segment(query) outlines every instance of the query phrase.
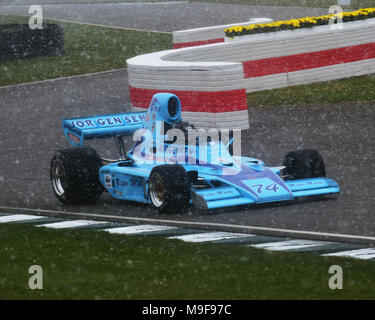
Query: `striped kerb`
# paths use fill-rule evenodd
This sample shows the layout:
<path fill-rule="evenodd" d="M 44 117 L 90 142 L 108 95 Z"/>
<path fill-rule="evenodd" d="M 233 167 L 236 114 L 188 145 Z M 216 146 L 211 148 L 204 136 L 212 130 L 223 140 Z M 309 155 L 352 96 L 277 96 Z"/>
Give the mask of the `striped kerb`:
<path fill-rule="evenodd" d="M 240 90 L 220 91 L 216 92 L 196 91 L 176 91 L 172 90 L 167 92 L 177 95 L 181 101 L 182 111 L 193 112 L 208 112 L 212 113 L 229 112 L 247 110 L 246 89 L 238 89 Z M 166 92 L 166 90 L 161 90 L 138 88 L 130 86 L 130 97 L 132 105 L 141 108 L 148 108 L 150 102 L 153 95 L 159 92 Z"/>
<path fill-rule="evenodd" d="M 243 65 L 245 78 L 258 77 L 275 74 L 312 69 L 322 67 L 339 64 L 346 63 L 375 58 L 375 43 L 365 44 L 325 50 L 279 57 L 268 58 L 257 60 L 243 62 Z"/>
<path fill-rule="evenodd" d="M 180 43 L 174 43 L 173 46 L 174 49 L 184 48 L 186 47 L 199 46 L 209 44 L 224 42 L 225 41 L 224 38 L 216 38 L 218 39 L 213 39 L 201 41 L 188 42 Z"/>

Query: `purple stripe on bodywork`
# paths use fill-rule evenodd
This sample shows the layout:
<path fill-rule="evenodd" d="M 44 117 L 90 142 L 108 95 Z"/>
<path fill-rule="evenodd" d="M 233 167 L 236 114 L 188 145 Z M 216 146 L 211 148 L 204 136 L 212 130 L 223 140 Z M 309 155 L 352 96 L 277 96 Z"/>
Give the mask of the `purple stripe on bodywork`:
<path fill-rule="evenodd" d="M 263 178 L 267 178 L 271 180 L 275 183 L 280 186 L 287 191 L 291 198 L 293 198 L 292 192 L 290 190 L 279 176 L 271 170 L 266 167 L 262 167 L 264 170 L 259 171 L 247 166 L 241 166 L 241 170 L 235 170 L 228 167 L 218 165 L 208 164 L 200 164 L 199 167 L 208 167 L 215 170 L 225 170 L 229 173 L 233 170 L 233 174 L 218 174 L 214 172 L 207 174 L 229 184 L 242 189 L 244 191 L 251 194 L 259 201 L 261 200 L 258 194 L 247 185 L 243 183 L 243 180 L 248 180 L 253 179 L 255 180 Z"/>

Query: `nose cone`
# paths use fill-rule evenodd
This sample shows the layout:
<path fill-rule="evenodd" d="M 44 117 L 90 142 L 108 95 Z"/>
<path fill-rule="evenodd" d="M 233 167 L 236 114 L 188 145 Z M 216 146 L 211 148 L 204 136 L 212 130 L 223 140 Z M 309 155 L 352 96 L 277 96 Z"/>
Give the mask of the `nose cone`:
<path fill-rule="evenodd" d="M 241 181 L 249 188 L 247 189 L 257 196 L 257 203 L 264 203 L 269 202 L 290 200 L 294 198 L 289 190 L 284 184 L 274 180 L 267 177 L 263 177 L 265 178 L 251 179 Z"/>
<path fill-rule="evenodd" d="M 257 203 L 261 203 L 277 201 L 292 200 L 293 196 L 291 192 L 280 177 L 268 168 L 257 165 L 254 167 L 242 167 L 240 171 L 237 171 L 237 174 L 227 175 L 218 175 L 217 177 L 221 180 L 239 189 L 242 193 L 244 197 L 250 197 Z"/>

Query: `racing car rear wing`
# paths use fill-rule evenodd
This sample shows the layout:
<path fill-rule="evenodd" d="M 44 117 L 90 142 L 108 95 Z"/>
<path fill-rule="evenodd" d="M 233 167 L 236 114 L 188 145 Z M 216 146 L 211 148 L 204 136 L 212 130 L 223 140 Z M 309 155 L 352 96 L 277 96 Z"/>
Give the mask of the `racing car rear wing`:
<path fill-rule="evenodd" d="M 76 146 L 83 146 L 85 139 L 106 138 L 122 135 L 132 135 L 136 130 L 141 129 L 147 112 L 135 112 L 133 113 L 114 114 L 108 115 L 103 115 L 79 118 L 70 118 L 62 120 L 64 133 L 71 145 Z"/>

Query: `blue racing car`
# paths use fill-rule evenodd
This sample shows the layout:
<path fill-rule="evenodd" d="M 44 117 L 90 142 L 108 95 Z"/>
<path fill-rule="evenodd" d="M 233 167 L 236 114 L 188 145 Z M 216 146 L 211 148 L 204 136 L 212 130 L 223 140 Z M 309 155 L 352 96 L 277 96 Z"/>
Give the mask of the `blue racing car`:
<path fill-rule="evenodd" d="M 53 191 L 59 201 L 65 204 L 83 204 L 96 202 L 105 190 L 114 198 L 150 204 L 161 212 L 177 212 L 191 205 L 204 210 L 250 204 L 257 204 L 292 200 L 302 197 L 340 193 L 340 188 L 338 183 L 326 177 L 325 166 L 322 158 L 317 151 L 310 149 L 298 150 L 287 153 L 282 166 L 276 167 L 268 167 L 260 160 L 233 154 L 227 150 L 234 140 L 224 141 L 213 134 L 205 135 L 206 141 L 199 136 L 193 125 L 182 121 L 180 100 L 177 96 L 169 93 L 159 93 L 154 95 L 146 112 L 138 112 L 63 119 L 63 128 L 65 136 L 73 147 L 56 151 L 51 162 L 50 174 Z M 118 160 L 102 159 L 93 148 L 83 146 L 85 141 L 90 139 L 114 137 L 120 155 Z M 127 135 L 133 135 L 134 145 L 126 151 L 123 137 Z"/>

